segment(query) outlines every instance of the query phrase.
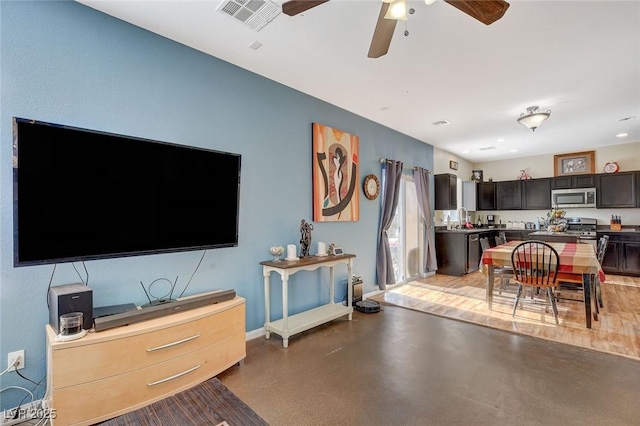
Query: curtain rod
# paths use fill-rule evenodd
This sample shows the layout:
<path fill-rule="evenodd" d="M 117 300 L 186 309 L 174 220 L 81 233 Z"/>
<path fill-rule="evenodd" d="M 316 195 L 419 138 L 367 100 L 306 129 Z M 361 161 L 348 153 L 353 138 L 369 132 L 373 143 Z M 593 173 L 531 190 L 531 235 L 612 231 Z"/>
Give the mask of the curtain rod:
<path fill-rule="evenodd" d="M 418 169 L 418 167 L 403 167 L 404 170 L 414 170 Z M 392 161 L 394 160 L 389 160 L 384 158 L 380 158 L 380 163 L 383 163 Z M 430 170 L 426 170 L 428 174 L 432 174 L 434 173 Z"/>

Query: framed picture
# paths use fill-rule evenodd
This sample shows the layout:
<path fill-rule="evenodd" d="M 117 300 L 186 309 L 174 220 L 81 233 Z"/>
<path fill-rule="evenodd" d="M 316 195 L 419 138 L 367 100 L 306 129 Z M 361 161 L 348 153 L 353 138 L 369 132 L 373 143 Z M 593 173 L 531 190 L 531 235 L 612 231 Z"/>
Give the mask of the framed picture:
<path fill-rule="evenodd" d="M 477 182 L 482 182 L 483 180 L 483 170 L 472 170 L 472 173 L 471 180 L 473 180 Z"/>
<path fill-rule="evenodd" d="M 554 176 L 566 176 L 584 174 L 591 174 L 595 172 L 595 151 L 587 151 L 583 152 L 579 152 L 567 154 L 554 155 Z"/>
<path fill-rule="evenodd" d="M 458 162 L 450 160 L 449 163 L 449 168 L 453 170 L 458 170 Z"/>
<path fill-rule="evenodd" d="M 358 176 L 359 170 L 359 138 L 344 131 L 314 122 L 312 126 L 313 142 L 312 176 L 313 186 L 313 220 L 317 222 L 352 221 L 359 221 L 359 189 L 360 181 Z"/>

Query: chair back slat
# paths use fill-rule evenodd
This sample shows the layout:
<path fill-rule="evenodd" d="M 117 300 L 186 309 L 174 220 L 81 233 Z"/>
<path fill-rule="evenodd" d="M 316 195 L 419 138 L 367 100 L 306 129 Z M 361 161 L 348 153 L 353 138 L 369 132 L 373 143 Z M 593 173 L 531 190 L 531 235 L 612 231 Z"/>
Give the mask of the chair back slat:
<path fill-rule="evenodd" d="M 488 238 L 486 237 L 482 238 L 480 238 L 480 242 L 482 250 L 483 251 L 484 251 L 490 248 L 490 244 Z"/>
<path fill-rule="evenodd" d="M 559 264 L 559 256 L 556 250 L 548 244 L 542 241 L 531 240 L 518 244 L 514 249 L 511 257 L 514 274 L 514 280 L 525 285 L 541 287 L 556 287 L 556 282 L 557 272 Z"/>
<path fill-rule="evenodd" d="M 602 264 L 607 248 L 608 245 L 609 235 L 603 235 L 599 240 L 597 248 L 597 256 L 598 262 Z"/>

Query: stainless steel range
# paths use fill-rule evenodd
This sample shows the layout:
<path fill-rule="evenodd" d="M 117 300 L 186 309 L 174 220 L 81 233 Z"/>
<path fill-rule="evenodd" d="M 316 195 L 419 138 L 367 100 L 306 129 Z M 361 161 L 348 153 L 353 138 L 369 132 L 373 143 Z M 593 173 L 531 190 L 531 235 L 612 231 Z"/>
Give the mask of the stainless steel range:
<path fill-rule="evenodd" d="M 592 218 L 583 218 L 575 217 L 573 218 L 565 218 L 568 226 L 565 232 L 569 235 L 576 235 L 578 238 L 578 242 L 591 244 L 595 249 L 597 246 L 597 235 L 596 231 L 597 223 L 596 219 Z"/>

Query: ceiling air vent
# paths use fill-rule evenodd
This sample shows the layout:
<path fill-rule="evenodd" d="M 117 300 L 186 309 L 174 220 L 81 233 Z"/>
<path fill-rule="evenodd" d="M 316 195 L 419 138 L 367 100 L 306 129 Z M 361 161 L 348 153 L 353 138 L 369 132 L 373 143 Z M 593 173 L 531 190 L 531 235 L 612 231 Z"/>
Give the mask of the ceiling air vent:
<path fill-rule="evenodd" d="M 223 0 L 216 10 L 233 18 L 239 21 L 255 31 L 259 31 L 276 17 L 281 11 L 281 7 L 273 2 L 266 0 Z"/>
<path fill-rule="evenodd" d="M 481 151 L 493 150 L 498 149 L 494 146 L 487 146 L 489 147 L 484 147 L 478 149 Z"/>
<path fill-rule="evenodd" d="M 435 125 L 433 126 L 441 126 L 450 125 L 451 123 L 447 120 L 439 120 L 441 121 L 437 121 L 431 124 Z"/>

